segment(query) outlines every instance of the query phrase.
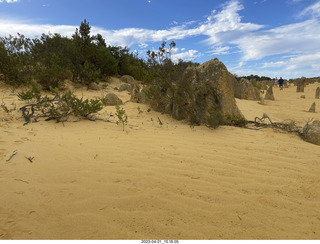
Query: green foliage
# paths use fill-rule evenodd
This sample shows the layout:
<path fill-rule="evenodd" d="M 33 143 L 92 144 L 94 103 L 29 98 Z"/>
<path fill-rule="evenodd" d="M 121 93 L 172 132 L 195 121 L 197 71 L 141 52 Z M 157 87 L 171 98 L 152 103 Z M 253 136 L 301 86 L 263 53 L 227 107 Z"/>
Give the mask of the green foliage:
<path fill-rule="evenodd" d="M 52 56 L 47 60 L 45 60 L 40 64 L 35 67 L 35 77 L 39 84 L 41 84 L 44 89 L 49 90 L 50 86 L 54 88 L 59 86 L 63 81 L 63 74 L 65 71 L 61 64 L 60 60 L 58 56 L 54 54 L 52 54 Z"/>
<path fill-rule="evenodd" d="M 66 79 L 71 79 L 76 82 L 81 82 L 87 84 L 94 81 L 106 80 L 108 76 L 125 75 L 130 75 L 139 80 L 146 80 L 149 74 L 148 67 L 144 60 L 139 58 L 137 53 L 131 53 L 128 47 L 107 46 L 101 34 L 91 35 L 91 27 L 88 21 L 84 19 L 79 27 L 75 31 L 71 38 L 63 37 L 59 34 L 44 34 L 39 38 L 32 39 L 26 38 L 20 34 L 16 37 L 11 36 L 7 37 L 0 37 L 0 73 L 6 83 L 16 86 L 27 83 L 32 80 L 36 80 L 45 89 L 49 90 L 50 87 L 56 87 Z"/>
<path fill-rule="evenodd" d="M 124 126 L 127 125 L 128 121 L 128 118 L 124 109 L 117 105 L 116 106 L 116 111 L 115 115 L 116 115 L 118 120 L 117 121 L 116 123 L 118 124 L 122 124 L 123 130 L 124 132 Z"/>
<path fill-rule="evenodd" d="M 232 120 L 232 125 L 240 127 L 244 127 L 249 123 L 246 119 L 242 118 L 240 118 Z"/>
<path fill-rule="evenodd" d="M 17 95 L 19 100 L 22 101 L 26 101 L 28 103 L 33 100 L 34 100 L 34 99 L 38 101 L 39 100 L 40 100 L 41 95 L 37 93 L 36 93 L 32 90 L 28 90 L 30 91 L 22 92 L 18 93 Z"/>
<path fill-rule="evenodd" d="M 18 33 L 17 37 L 10 36 L 4 38 L 0 36 L 0 72 L 3 76 L 5 83 L 12 85 L 17 86 L 24 84 L 31 80 L 32 74 L 32 63 L 31 52 L 30 47 L 31 49 L 31 41 L 29 38 L 25 38 L 25 36 Z"/>
<path fill-rule="evenodd" d="M 99 99 L 93 99 L 87 100 L 89 99 L 77 98 L 70 90 L 66 92 L 60 97 L 59 95 L 58 99 L 61 103 L 61 107 L 64 107 L 68 109 L 71 113 L 72 114 L 78 117 L 87 117 L 91 114 L 93 113 L 97 113 L 99 111 L 104 107 Z"/>
<path fill-rule="evenodd" d="M 96 69 L 94 65 L 91 63 L 87 61 L 85 61 L 85 62 L 81 67 L 81 71 L 79 75 L 81 80 L 83 84 L 87 84 L 87 85 L 92 82 L 96 81 L 100 75 L 100 71 Z"/>
<path fill-rule="evenodd" d="M 139 106 L 137 107 L 138 113 L 138 114 L 142 114 L 143 112 Z"/>
<path fill-rule="evenodd" d="M 70 90 L 63 93 L 60 92 L 58 88 L 50 88 L 54 96 L 53 98 L 46 96 L 40 97 L 36 103 L 26 105 L 20 108 L 27 123 L 31 122 L 31 116 L 36 120 L 41 117 L 45 117 L 48 120 L 54 119 L 58 122 L 62 122 L 67 120 L 70 115 L 83 118 L 88 118 L 89 114 L 96 113 L 102 109 L 103 107 L 102 103 L 97 99 L 90 99 L 77 98 Z"/>
<path fill-rule="evenodd" d="M 211 128 L 218 128 L 221 123 L 222 123 L 223 119 L 223 118 L 219 116 L 215 116 L 211 114 L 206 116 L 207 122 L 207 126 Z"/>
<path fill-rule="evenodd" d="M 248 80 L 262 81 L 265 80 L 271 80 L 271 78 L 269 77 L 255 75 L 251 74 L 250 76 L 239 76 L 236 74 L 234 74 L 235 78 L 238 80 L 242 79 L 243 78 L 247 79 Z"/>
<path fill-rule="evenodd" d="M 31 89 L 25 92 L 21 92 L 17 94 L 19 100 L 22 101 L 26 101 L 28 103 L 33 100 L 39 101 L 41 97 L 40 90 L 40 89 L 36 83 L 34 82 L 30 82 L 31 88 Z"/>
<path fill-rule="evenodd" d="M 163 124 L 163 123 L 159 117 L 158 116 L 158 121 L 160 126 L 164 125 Z"/>
<path fill-rule="evenodd" d="M 224 124 L 229 125 L 240 127 L 244 127 L 249 123 L 245 118 L 241 117 L 235 118 L 230 115 L 226 115 L 225 118 Z"/>
<path fill-rule="evenodd" d="M 0 107 L 7 113 L 11 112 L 10 111 L 7 106 L 3 103 L 3 105 L 2 103 Z"/>

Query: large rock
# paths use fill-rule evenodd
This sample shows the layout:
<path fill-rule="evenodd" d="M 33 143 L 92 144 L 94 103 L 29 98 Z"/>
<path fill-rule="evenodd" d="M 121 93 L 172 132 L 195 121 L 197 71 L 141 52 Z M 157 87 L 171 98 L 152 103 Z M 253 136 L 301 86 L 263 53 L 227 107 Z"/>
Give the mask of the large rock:
<path fill-rule="evenodd" d="M 155 94 L 160 94 L 156 100 L 151 98 L 150 103 L 154 108 L 169 114 L 178 119 L 186 119 L 195 124 L 206 124 L 210 126 L 215 126 L 228 120 L 240 119 L 244 118 L 236 104 L 233 87 L 235 80 L 234 76 L 230 73 L 228 71 L 224 64 L 215 58 L 197 67 L 188 67 L 176 83 L 170 85 L 169 89 L 161 89 L 160 91 L 153 88 L 149 89 L 148 93 Z"/>
<path fill-rule="evenodd" d="M 258 88 L 254 87 L 250 81 L 244 78 L 243 77 L 240 81 L 236 80 L 235 79 L 234 88 L 234 95 L 236 98 L 248 100 L 259 100 L 260 94 L 260 92 Z"/>
<path fill-rule="evenodd" d="M 273 89 L 271 85 L 267 90 L 266 92 L 265 99 L 266 100 L 275 100 L 273 93 Z"/>
<path fill-rule="evenodd" d="M 130 101 L 137 103 L 144 103 L 146 102 L 146 98 L 145 93 L 142 86 L 138 85 L 132 85 L 132 88 Z"/>
<path fill-rule="evenodd" d="M 108 93 L 102 100 L 104 105 L 107 106 L 112 106 L 119 105 L 123 104 L 122 100 L 116 95 L 113 93 Z"/>
<path fill-rule="evenodd" d="M 318 145 L 320 145 L 320 120 L 316 120 L 309 124 L 308 123 L 304 126 L 303 130 L 303 134 L 304 140 L 312 143 Z"/>
<path fill-rule="evenodd" d="M 123 84 L 122 84 L 119 89 L 118 91 L 120 92 L 125 91 L 127 91 L 131 93 L 132 91 L 132 85 L 131 85 L 127 83 Z"/>

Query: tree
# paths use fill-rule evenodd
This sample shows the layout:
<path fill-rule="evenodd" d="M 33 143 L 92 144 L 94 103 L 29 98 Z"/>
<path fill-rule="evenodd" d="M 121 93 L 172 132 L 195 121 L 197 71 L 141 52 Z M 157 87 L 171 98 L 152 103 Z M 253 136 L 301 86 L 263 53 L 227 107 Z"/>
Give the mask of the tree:
<path fill-rule="evenodd" d="M 2 73 L 5 82 L 9 84 L 16 85 L 20 85 L 26 83 L 30 81 L 32 77 L 32 60 L 31 53 L 32 43 L 30 39 L 25 37 L 25 36 L 18 33 L 17 37 L 10 36 L 4 38 L 0 37 L 0 73 Z"/>
<path fill-rule="evenodd" d="M 83 44 L 88 46 L 90 45 L 93 38 L 90 35 L 91 26 L 89 24 L 85 18 L 83 22 L 81 22 L 79 33 L 80 33 L 80 36 L 82 40 Z"/>

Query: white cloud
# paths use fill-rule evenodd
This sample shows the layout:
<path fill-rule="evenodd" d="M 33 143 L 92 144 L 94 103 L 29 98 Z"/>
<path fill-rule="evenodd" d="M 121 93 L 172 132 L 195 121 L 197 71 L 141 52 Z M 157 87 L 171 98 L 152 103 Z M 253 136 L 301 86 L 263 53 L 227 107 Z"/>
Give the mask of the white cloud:
<path fill-rule="evenodd" d="M 18 33 L 24 34 L 25 36 L 30 37 L 40 36 L 43 33 L 47 33 L 45 34 L 52 33 L 59 33 L 64 36 L 68 36 L 71 37 L 77 27 L 78 26 L 62 25 L 50 25 L 30 24 L 29 22 L 25 21 L 18 21 L 14 20 L 14 21 L 6 19 L 0 19 L 0 36 L 16 35 Z"/>
<path fill-rule="evenodd" d="M 251 23 L 241 23 L 241 16 L 237 13 L 244 8 L 237 0 L 233 0 L 226 3 L 225 4 L 220 12 L 212 11 L 211 16 L 207 18 L 208 21 L 198 28 L 203 34 L 208 36 L 206 42 L 211 45 L 220 45 L 224 43 L 227 43 L 242 36 L 247 35 L 247 33 L 261 29 L 264 26 Z"/>
<path fill-rule="evenodd" d="M 301 12 L 299 15 L 299 17 L 307 16 L 311 16 L 310 15 L 314 17 L 320 17 L 320 1 L 306 8 L 302 11 Z"/>
<path fill-rule="evenodd" d="M 4 2 L 11 3 L 19 2 L 21 0 L 0 0 L 0 3 Z"/>
<path fill-rule="evenodd" d="M 145 48 L 148 47 L 148 44 L 144 43 L 143 43 L 139 44 L 140 49 L 141 48 Z"/>
<path fill-rule="evenodd" d="M 320 24 L 319 20 L 315 19 L 311 19 L 303 22 L 289 25 L 282 26 L 265 31 L 258 32 L 249 34 L 233 41 L 230 42 L 237 45 L 242 50 L 243 54 L 243 61 L 253 60 L 257 60 L 267 56 L 290 53 L 292 52 L 296 54 L 309 52 L 320 51 L 319 40 L 320 42 Z"/>
<path fill-rule="evenodd" d="M 174 62 L 178 62 L 179 60 L 190 61 L 191 61 L 195 59 L 200 56 L 200 55 L 197 50 L 189 50 L 187 51 L 179 53 L 176 53 L 171 56 L 171 58 L 173 61 Z"/>
<path fill-rule="evenodd" d="M 232 48 L 229 46 L 223 46 L 225 47 L 220 46 L 218 47 L 217 47 L 212 50 L 207 52 L 208 53 L 212 54 L 213 55 L 222 55 L 229 54 L 229 50 Z"/>

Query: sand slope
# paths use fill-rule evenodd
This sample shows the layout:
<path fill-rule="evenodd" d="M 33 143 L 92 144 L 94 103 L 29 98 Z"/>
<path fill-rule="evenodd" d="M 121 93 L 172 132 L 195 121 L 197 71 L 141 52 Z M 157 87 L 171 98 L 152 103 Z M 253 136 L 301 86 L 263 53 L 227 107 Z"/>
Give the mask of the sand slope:
<path fill-rule="evenodd" d="M 212 130 L 203 126 L 192 128 L 186 123 L 152 111 L 147 113 L 148 105 L 127 102 L 124 106 L 130 121 L 124 132 L 121 127 L 115 124 L 115 117 L 110 117 L 111 122 L 93 121 L 68 122 L 64 125 L 43 121 L 24 126 L 18 112 L 7 115 L 1 110 L 0 117 L 0 239 L 320 239 L 320 147 L 303 141 L 297 136 L 266 129 L 258 131 L 232 127 L 222 127 Z M 269 101 L 263 106 L 254 101 L 237 100 L 238 106 L 249 120 L 266 112 L 273 120 L 279 122 L 286 119 L 294 119 L 303 125 L 310 117 L 320 119 L 320 100 L 317 101 L 317 113 L 306 112 L 312 104 L 316 85 L 306 87 L 306 99 L 300 99 L 300 93 L 296 93 L 294 87 L 281 91 L 275 90 L 276 101 Z M 7 88 L 3 97 L 8 107 L 21 104 Z M 114 111 L 114 107 L 106 107 L 98 116 L 105 117 Z M 87 97 L 101 96 L 101 92 L 84 91 Z M 125 100 L 130 98 L 125 91 L 120 96 Z M 115 80 L 107 89 L 113 88 L 119 84 Z M 34 157 L 32 164 L 26 157 Z M 138 113 L 137 106 L 145 112 Z M 7 161 L 15 151 L 17 154 Z M 158 116 L 163 123 L 159 125 Z"/>

